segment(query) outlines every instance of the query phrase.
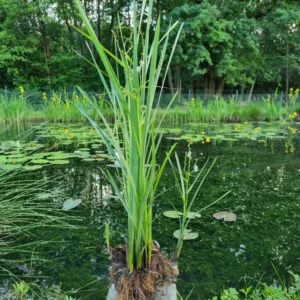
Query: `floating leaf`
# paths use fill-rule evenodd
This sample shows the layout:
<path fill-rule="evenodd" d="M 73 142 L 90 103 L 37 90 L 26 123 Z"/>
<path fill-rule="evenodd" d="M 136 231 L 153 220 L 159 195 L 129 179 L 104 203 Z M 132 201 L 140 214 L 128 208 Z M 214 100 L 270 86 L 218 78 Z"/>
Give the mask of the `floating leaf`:
<path fill-rule="evenodd" d="M 218 220 L 223 219 L 228 222 L 232 222 L 237 220 L 237 215 L 233 213 L 227 212 L 219 212 L 214 214 L 213 213 L 213 217 Z"/>
<path fill-rule="evenodd" d="M 218 212 L 214 214 L 213 213 L 213 217 L 218 220 L 221 219 L 222 219 L 229 213 L 227 212 Z"/>
<path fill-rule="evenodd" d="M 16 164 L 7 164 L 5 165 L 0 165 L 0 169 L 9 171 L 10 170 L 14 170 L 22 167 L 22 165 Z"/>
<path fill-rule="evenodd" d="M 197 217 L 201 217 L 202 216 L 198 213 L 194 212 L 189 212 L 187 216 L 187 218 L 188 218 L 192 219 Z"/>
<path fill-rule="evenodd" d="M 46 159 L 35 159 L 37 160 L 32 160 L 31 163 L 36 164 L 46 164 L 50 162 Z"/>
<path fill-rule="evenodd" d="M 69 162 L 69 160 L 53 160 L 49 161 L 50 164 L 54 164 L 59 165 L 68 164 Z"/>
<path fill-rule="evenodd" d="M 81 204 L 82 200 L 80 199 L 72 200 L 74 199 L 70 199 L 66 200 L 63 204 L 63 208 L 61 209 L 65 210 L 69 210 L 74 208 Z"/>
<path fill-rule="evenodd" d="M 188 229 L 185 229 L 183 235 L 183 240 L 192 240 L 197 238 L 198 237 L 198 233 L 194 232 L 190 232 L 192 231 Z M 174 230 L 173 236 L 178 239 L 179 239 L 180 235 L 180 229 L 175 231 Z"/>
<path fill-rule="evenodd" d="M 23 169 L 28 171 L 33 170 L 41 169 L 43 166 L 39 165 L 35 165 L 31 166 L 27 165 L 29 166 L 24 166 Z"/>
<path fill-rule="evenodd" d="M 182 214 L 182 213 L 178 211 L 166 211 L 162 213 L 164 214 L 163 215 L 169 218 L 178 218 L 183 215 Z"/>

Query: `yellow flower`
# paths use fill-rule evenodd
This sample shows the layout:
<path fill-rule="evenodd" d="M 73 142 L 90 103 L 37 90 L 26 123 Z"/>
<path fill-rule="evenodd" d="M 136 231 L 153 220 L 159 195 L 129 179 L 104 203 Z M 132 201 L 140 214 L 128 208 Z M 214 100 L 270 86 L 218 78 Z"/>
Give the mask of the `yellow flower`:
<path fill-rule="evenodd" d="M 54 96 L 51 98 L 54 103 L 56 100 L 56 98 Z"/>
<path fill-rule="evenodd" d="M 191 101 L 194 101 L 196 99 L 193 97 L 192 96 Z"/>
<path fill-rule="evenodd" d="M 203 135 L 207 134 L 203 131 L 200 133 Z"/>
<path fill-rule="evenodd" d="M 79 96 L 77 94 L 75 97 L 76 100 L 79 100 Z"/>
<path fill-rule="evenodd" d="M 258 131 L 259 129 L 259 127 L 257 127 L 253 129 L 255 130 L 253 131 Z"/>
<path fill-rule="evenodd" d="M 203 144 L 205 144 L 205 141 L 200 142 Z"/>
<path fill-rule="evenodd" d="M 66 135 L 69 131 L 69 129 L 65 129 L 64 132 Z"/>
<path fill-rule="evenodd" d="M 234 130 L 238 130 L 238 127 L 235 127 Z"/>
<path fill-rule="evenodd" d="M 290 91 L 293 92 L 293 88 L 290 88 Z"/>
<path fill-rule="evenodd" d="M 19 88 L 21 93 L 23 94 L 24 93 L 24 89 L 23 86 L 20 86 Z"/>
<path fill-rule="evenodd" d="M 246 121 L 243 123 L 246 125 L 249 123 Z"/>
<path fill-rule="evenodd" d="M 295 91 L 295 95 L 297 95 L 297 97 L 299 93 L 299 89 L 298 87 Z"/>
<path fill-rule="evenodd" d="M 206 143 L 210 143 L 211 139 L 207 137 L 205 140 Z"/>

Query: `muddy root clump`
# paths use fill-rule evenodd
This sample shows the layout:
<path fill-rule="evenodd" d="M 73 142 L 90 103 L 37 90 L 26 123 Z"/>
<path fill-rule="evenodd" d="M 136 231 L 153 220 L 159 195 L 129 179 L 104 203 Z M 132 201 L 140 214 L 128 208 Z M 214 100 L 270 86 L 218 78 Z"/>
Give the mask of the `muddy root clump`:
<path fill-rule="evenodd" d="M 167 285 L 174 282 L 179 273 L 178 270 L 177 265 L 172 264 L 170 260 L 163 255 L 157 247 L 153 247 L 153 254 L 151 263 L 148 269 L 133 270 L 130 274 L 127 268 L 126 257 L 126 247 L 122 246 L 118 246 L 110 249 L 110 256 L 112 263 L 112 267 L 110 272 L 113 282 L 118 293 L 117 300 L 153 300 L 158 287 L 161 290 L 166 289 Z"/>

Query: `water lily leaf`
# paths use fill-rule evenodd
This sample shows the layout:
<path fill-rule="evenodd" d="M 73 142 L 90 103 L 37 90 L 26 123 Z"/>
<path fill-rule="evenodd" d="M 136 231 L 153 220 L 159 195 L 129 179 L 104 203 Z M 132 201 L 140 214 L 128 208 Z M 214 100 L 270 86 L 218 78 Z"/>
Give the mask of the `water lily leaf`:
<path fill-rule="evenodd" d="M 23 169 L 28 171 L 33 170 L 41 169 L 43 166 L 41 165 L 35 165 L 31 166 L 27 165 L 29 166 L 24 166 Z"/>
<path fill-rule="evenodd" d="M 32 160 L 31 163 L 36 164 L 46 164 L 50 162 L 46 159 L 34 159 L 36 160 Z"/>
<path fill-rule="evenodd" d="M 58 165 L 69 164 L 69 160 L 53 160 L 49 161 L 50 164 L 54 164 Z"/>
<path fill-rule="evenodd" d="M 72 200 L 74 199 L 70 199 L 66 200 L 63 204 L 63 208 L 61 209 L 65 210 L 69 210 L 74 208 L 81 204 L 82 200 L 80 199 Z"/>
<path fill-rule="evenodd" d="M 224 221 L 231 222 L 233 222 L 237 220 L 237 215 L 233 213 L 229 213 L 224 217 Z"/>
<path fill-rule="evenodd" d="M 189 212 L 187 216 L 187 218 L 188 218 L 192 219 L 197 217 L 201 217 L 202 216 L 198 213 L 194 212 Z"/>
<path fill-rule="evenodd" d="M 182 213 L 178 211 L 167 211 L 163 212 L 163 215 L 169 218 L 178 218 L 182 216 Z"/>
<path fill-rule="evenodd" d="M 197 238 L 198 237 L 198 233 L 196 232 L 191 232 L 191 230 L 187 229 L 185 229 L 183 235 L 183 240 L 192 240 Z M 180 229 L 175 231 L 174 230 L 173 236 L 178 239 L 179 239 L 180 235 Z"/>
<path fill-rule="evenodd" d="M 22 167 L 22 165 L 18 164 L 7 164 L 5 165 L 0 165 L 0 169 L 9 171 L 10 170 L 14 170 Z"/>
<path fill-rule="evenodd" d="M 214 214 L 213 213 L 213 217 L 218 220 L 220 219 L 224 219 L 224 217 L 229 213 L 227 212 L 218 212 Z"/>
<path fill-rule="evenodd" d="M 231 222 L 233 222 L 237 220 L 237 215 L 233 213 L 227 212 L 219 212 L 214 214 L 213 213 L 213 217 L 218 220 L 220 219 L 224 219 L 224 221 Z"/>

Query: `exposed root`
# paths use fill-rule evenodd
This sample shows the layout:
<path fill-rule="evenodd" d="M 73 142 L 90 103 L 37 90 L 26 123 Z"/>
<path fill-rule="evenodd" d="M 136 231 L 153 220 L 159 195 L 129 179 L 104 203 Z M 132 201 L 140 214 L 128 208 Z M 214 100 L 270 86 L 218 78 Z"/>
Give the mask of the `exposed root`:
<path fill-rule="evenodd" d="M 126 248 L 123 246 L 119 246 L 110 249 L 111 258 L 113 265 L 110 272 L 118 294 L 117 300 L 150 300 L 154 299 L 155 293 L 158 287 L 163 288 L 175 281 L 179 273 L 176 265 L 172 264 L 160 251 L 154 244 L 153 250 L 153 254 L 151 263 L 148 269 L 133 270 L 133 272 L 129 273 L 127 268 L 126 259 Z"/>

